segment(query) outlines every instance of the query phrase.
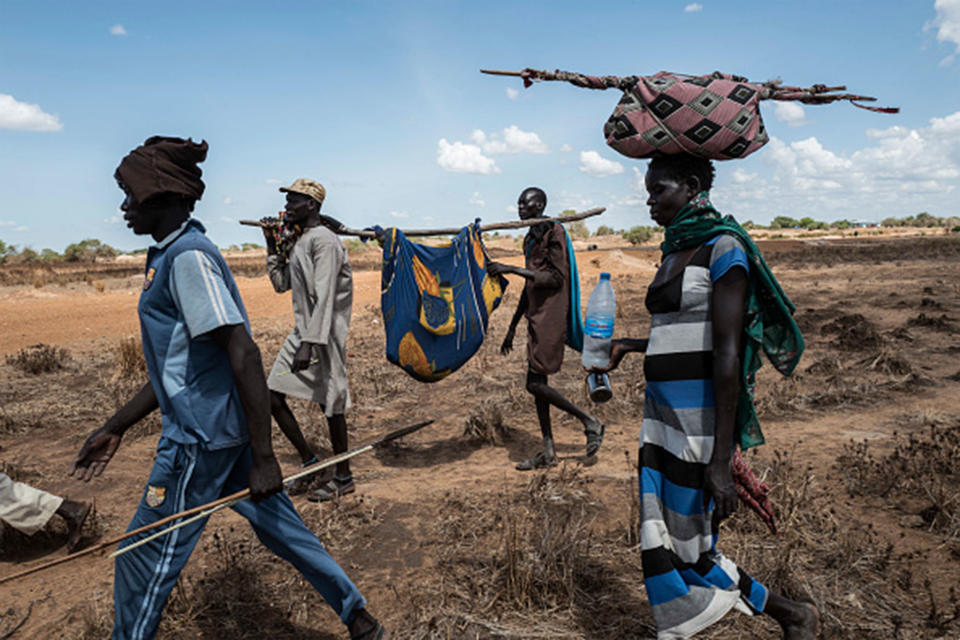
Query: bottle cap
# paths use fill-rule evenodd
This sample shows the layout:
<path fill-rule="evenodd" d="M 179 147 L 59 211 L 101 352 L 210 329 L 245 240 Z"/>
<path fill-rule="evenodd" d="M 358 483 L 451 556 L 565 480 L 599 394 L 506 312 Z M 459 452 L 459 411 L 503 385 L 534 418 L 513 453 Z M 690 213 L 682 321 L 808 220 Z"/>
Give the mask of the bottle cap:
<path fill-rule="evenodd" d="M 607 272 L 601 272 L 600 274 L 600 278 L 603 279 L 609 280 L 611 278 L 611 274 Z"/>

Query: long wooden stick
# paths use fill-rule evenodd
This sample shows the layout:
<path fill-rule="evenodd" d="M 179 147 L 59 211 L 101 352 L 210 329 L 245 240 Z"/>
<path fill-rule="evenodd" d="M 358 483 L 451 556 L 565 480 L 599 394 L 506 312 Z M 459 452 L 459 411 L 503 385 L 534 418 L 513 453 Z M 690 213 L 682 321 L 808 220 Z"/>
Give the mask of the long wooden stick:
<path fill-rule="evenodd" d="M 522 77 L 522 72 L 516 71 L 498 70 L 494 70 L 480 69 L 481 73 L 493 75 L 509 76 Z"/>
<path fill-rule="evenodd" d="M 580 220 L 601 214 L 605 211 L 605 207 L 596 207 L 583 212 L 554 217 L 545 217 L 481 225 L 480 230 L 484 232 L 495 230 L 514 229 L 528 227 L 544 221 L 552 221 L 562 223 Z M 462 228 L 441 228 L 439 229 L 418 229 L 402 230 L 406 236 L 454 235 L 460 232 Z M 376 234 L 372 231 L 352 229 L 342 225 L 334 229 L 337 234 L 342 235 L 371 238 L 375 238 Z M 268 226 L 257 220 L 240 220 L 239 223 L 243 225 L 261 227 Z"/>
<path fill-rule="evenodd" d="M 249 488 L 206 504 L 176 513 L 80 551 L 24 570 L 15 574 L 0 578 L 0 585 L 98 551 L 132 537 L 182 518 L 193 516 L 218 505 L 228 506 L 249 496 Z M 283 480 L 284 484 L 288 483 L 371 450 L 385 443 L 409 434 L 431 424 L 434 420 L 427 420 L 392 432 L 364 446 L 324 460 L 302 470 Z"/>

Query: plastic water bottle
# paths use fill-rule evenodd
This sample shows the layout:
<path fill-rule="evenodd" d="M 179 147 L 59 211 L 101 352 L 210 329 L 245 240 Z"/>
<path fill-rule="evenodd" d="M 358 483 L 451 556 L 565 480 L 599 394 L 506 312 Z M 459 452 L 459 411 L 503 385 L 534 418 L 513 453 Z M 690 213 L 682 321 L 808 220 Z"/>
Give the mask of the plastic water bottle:
<path fill-rule="evenodd" d="M 604 367 L 609 364 L 611 343 L 616 313 L 616 299 L 610 280 L 610 274 L 605 272 L 600 274 L 600 279 L 590 296 L 588 303 L 584 332 L 584 345 L 582 353 L 582 365 L 588 369 L 595 366 Z"/>

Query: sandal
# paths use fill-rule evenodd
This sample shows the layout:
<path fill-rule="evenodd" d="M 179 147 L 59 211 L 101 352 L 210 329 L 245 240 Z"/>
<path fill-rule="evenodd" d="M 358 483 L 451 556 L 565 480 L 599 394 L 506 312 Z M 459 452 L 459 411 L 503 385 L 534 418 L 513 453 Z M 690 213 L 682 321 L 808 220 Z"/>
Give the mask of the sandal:
<path fill-rule="evenodd" d="M 605 431 L 605 426 L 603 423 L 599 423 L 599 430 L 586 428 L 584 429 L 584 433 L 586 436 L 586 456 L 589 457 L 595 456 L 602 444 Z"/>
<path fill-rule="evenodd" d="M 355 492 L 355 483 L 352 475 L 345 478 L 335 477 L 308 496 L 307 499 L 312 502 L 325 502 L 337 499 L 344 495 Z"/>
<path fill-rule="evenodd" d="M 548 459 L 543 451 L 541 451 L 531 458 L 525 460 L 515 466 L 516 469 L 522 471 L 526 471 L 552 467 L 557 465 L 558 463 L 556 456 Z"/>

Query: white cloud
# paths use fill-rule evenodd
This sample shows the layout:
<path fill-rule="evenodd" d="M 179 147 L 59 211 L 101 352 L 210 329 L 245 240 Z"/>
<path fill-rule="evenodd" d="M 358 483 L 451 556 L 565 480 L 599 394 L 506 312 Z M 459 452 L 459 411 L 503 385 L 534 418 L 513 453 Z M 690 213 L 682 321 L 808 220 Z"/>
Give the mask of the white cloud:
<path fill-rule="evenodd" d="M 463 173 L 485 174 L 500 173 L 500 169 L 496 165 L 494 160 L 484 155 L 482 149 L 478 146 L 457 141 L 450 143 L 445 138 L 441 138 L 438 143 L 437 152 L 437 162 L 445 171 Z"/>
<path fill-rule="evenodd" d="M 509 213 L 517 213 L 519 208 L 515 205 L 506 205 L 505 210 Z"/>
<path fill-rule="evenodd" d="M 10 95 L 0 94 L 0 129 L 7 129 L 27 131 L 46 132 L 60 131 L 63 127 L 58 117 L 44 112 L 38 105 L 19 102 Z"/>
<path fill-rule="evenodd" d="M 222 222 L 229 223 L 235 223 L 236 221 L 235 219 L 227 216 L 222 216 L 218 219 Z"/>
<path fill-rule="evenodd" d="M 482 208 L 485 207 L 485 202 L 482 198 L 479 192 L 474 192 L 468 202 L 470 205 Z"/>
<path fill-rule="evenodd" d="M 701 12 L 704 6 L 700 3 L 692 3 L 684 6 L 684 12 L 688 13 Z"/>
<path fill-rule="evenodd" d="M 114 215 L 104 219 L 103 222 L 110 224 L 118 224 L 123 221 L 122 216 L 122 212 L 119 211 Z"/>
<path fill-rule="evenodd" d="M 792 127 L 801 126 L 807 123 L 805 111 L 801 105 L 795 102 L 791 102 L 777 101 L 775 107 L 775 117 L 782 122 L 787 124 Z"/>
<path fill-rule="evenodd" d="M 562 189 L 559 194 L 552 198 L 552 208 L 562 211 L 570 209 L 581 211 L 591 208 L 596 205 L 592 199 L 579 193 L 572 192 Z"/>
<path fill-rule="evenodd" d="M 116 36 L 126 36 L 127 32 L 122 24 L 116 24 L 111 26 L 109 30 L 110 34 Z"/>
<path fill-rule="evenodd" d="M 579 170 L 584 173 L 593 177 L 605 177 L 617 174 L 623 173 L 624 167 L 620 163 L 603 158 L 598 152 L 592 150 L 580 152 L 580 163 Z"/>
<path fill-rule="evenodd" d="M 564 153 L 568 153 L 572 151 L 572 147 L 568 144 L 564 143 L 560 148 L 560 151 Z"/>
<path fill-rule="evenodd" d="M 265 183 L 269 185 L 276 185 L 283 184 L 283 181 L 279 179 L 273 178 L 269 178 L 265 180 Z"/>
<path fill-rule="evenodd" d="M 502 133 L 495 133 L 488 135 L 480 129 L 474 130 L 471 135 L 472 142 L 482 148 L 483 152 L 491 154 L 516 153 L 532 153 L 539 154 L 548 153 L 549 149 L 536 133 L 523 131 L 515 125 L 511 125 L 503 130 Z"/>
<path fill-rule="evenodd" d="M 926 25 L 926 29 L 935 28 L 937 32 L 937 41 L 942 42 L 953 43 L 955 51 L 941 61 L 941 65 L 951 64 L 960 52 L 960 0 L 936 0 L 934 6 L 936 13 L 936 17 Z"/>
<path fill-rule="evenodd" d="M 12 221 L 0 221 L 0 227 L 12 227 L 17 225 L 19 223 Z"/>
<path fill-rule="evenodd" d="M 409 214 L 407 212 L 399 211 L 390 211 L 389 214 L 391 217 L 398 218 L 409 218 Z"/>
<path fill-rule="evenodd" d="M 516 100 L 520 94 L 519 90 L 511 88 L 506 88 L 506 94 L 509 100 Z"/>
<path fill-rule="evenodd" d="M 770 220 L 770 202 L 776 202 L 779 211 L 792 210 L 820 219 L 859 218 L 877 220 L 889 216 L 901 217 L 925 210 L 940 216 L 956 215 L 955 194 L 960 184 L 960 110 L 944 117 L 931 118 L 928 126 L 913 129 L 900 126 L 867 130 L 868 145 L 852 153 L 840 153 L 827 148 L 815 137 L 788 143 L 775 137 L 758 156 L 769 170 L 760 175 L 738 168 L 729 173 L 720 170 L 716 197 L 721 203 L 728 198 L 739 210 L 730 211 L 740 219 Z"/>
<path fill-rule="evenodd" d="M 234 201 L 233 201 L 232 197 L 228 196 L 224 198 L 223 203 L 223 204 L 228 206 L 232 205 Z"/>

